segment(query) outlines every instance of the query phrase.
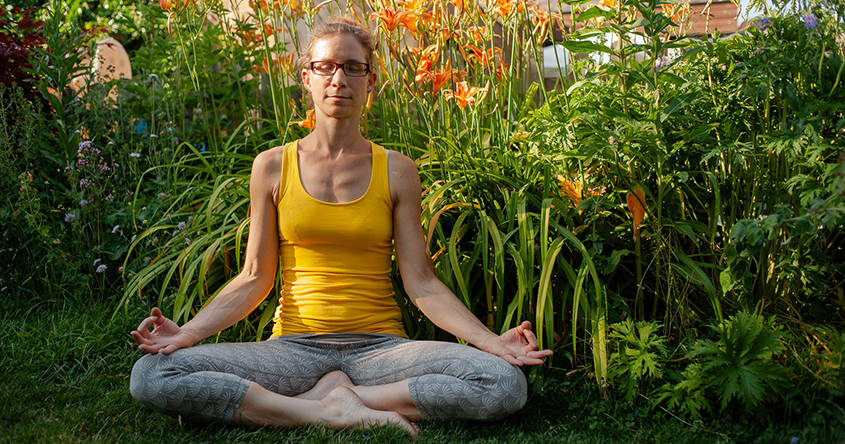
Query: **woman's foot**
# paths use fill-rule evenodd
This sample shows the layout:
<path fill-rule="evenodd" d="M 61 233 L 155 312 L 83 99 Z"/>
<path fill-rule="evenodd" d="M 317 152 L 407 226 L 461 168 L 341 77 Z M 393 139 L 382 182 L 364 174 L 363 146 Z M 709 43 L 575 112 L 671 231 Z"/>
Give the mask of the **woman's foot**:
<path fill-rule="evenodd" d="M 366 407 L 361 399 L 349 387 L 341 386 L 331 390 L 327 396 L 320 401 L 324 407 L 322 420 L 320 422 L 331 428 L 341 429 L 350 427 L 364 429 L 377 425 L 393 424 L 403 429 L 415 440 L 419 434 L 419 429 L 417 425 L 409 421 L 399 413 L 374 410 Z"/>
<path fill-rule="evenodd" d="M 311 400 L 321 400 L 328 396 L 330 392 L 339 387 L 354 387 L 353 383 L 347 375 L 341 371 L 337 370 L 328 373 L 321 378 L 315 385 L 314 387 L 307 391 L 295 396 L 295 398 Z"/>

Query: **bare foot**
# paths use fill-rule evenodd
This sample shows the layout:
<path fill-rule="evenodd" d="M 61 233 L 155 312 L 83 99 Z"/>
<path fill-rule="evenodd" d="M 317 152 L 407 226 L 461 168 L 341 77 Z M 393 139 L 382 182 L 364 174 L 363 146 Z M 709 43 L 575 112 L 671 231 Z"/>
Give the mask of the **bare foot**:
<path fill-rule="evenodd" d="M 311 389 L 293 397 L 297 398 L 311 400 L 321 400 L 328 396 L 330 392 L 339 387 L 354 387 L 353 383 L 347 375 L 341 371 L 337 370 L 328 373 L 321 378 Z"/>
<path fill-rule="evenodd" d="M 389 412 L 373 410 L 365 406 L 363 402 L 350 388 L 341 386 L 334 389 L 321 401 L 324 406 L 322 423 L 331 428 L 341 429 L 350 427 L 364 429 L 377 425 L 393 424 L 403 429 L 415 440 L 419 434 L 419 427 L 396 412 Z"/>

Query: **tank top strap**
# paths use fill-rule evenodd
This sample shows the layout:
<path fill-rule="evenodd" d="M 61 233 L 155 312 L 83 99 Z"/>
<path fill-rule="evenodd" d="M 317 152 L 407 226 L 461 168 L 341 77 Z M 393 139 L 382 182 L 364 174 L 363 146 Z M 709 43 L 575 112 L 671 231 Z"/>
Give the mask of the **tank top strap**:
<path fill-rule="evenodd" d="M 393 204 L 389 189 L 389 177 L 388 170 L 387 153 L 386 149 L 381 146 L 371 142 L 373 158 L 372 165 L 373 171 L 372 178 L 373 182 L 371 191 L 376 195 L 383 199 L 392 207 Z"/>
<path fill-rule="evenodd" d="M 294 172 L 292 168 L 296 167 L 297 163 L 296 153 L 298 142 L 296 141 L 292 141 L 283 146 L 283 152 L 280 179 L 279 197 L 278 201 L 281 202 L 283 196 L 287 194 L 290 190 L 290 181 L 294 176 Z"/>

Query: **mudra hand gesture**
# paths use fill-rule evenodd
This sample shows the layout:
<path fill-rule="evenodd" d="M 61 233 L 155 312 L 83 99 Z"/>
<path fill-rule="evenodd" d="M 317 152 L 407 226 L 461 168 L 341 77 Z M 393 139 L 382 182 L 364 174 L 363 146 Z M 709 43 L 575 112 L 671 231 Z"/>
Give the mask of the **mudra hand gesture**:
<path fill-rule="evenodd" d="M 513 365 L 519 366 L 526 365 L 543 365 L 543 359 L 553 354 L 552 350 L 538 350 L 538 346 L 536 336 L 531 330 L 531 322 L 525 321 L 518 326 L 507 331 L 500 336 L 494 337 L 486 341 L 480 348 L 487 352 L 501 357 Z"/>
<path fill-rule="evenodd" d="M 180 327 L 174 322 L 164 316 L 158 307 L 152 308 L 150 316 L 146 318 L 139 324 L 138 328 L 130 333 L 134 340 L 139 344 L 138 348 L 145 352 L 153 354 L 159 353 L 164 354 L 169 354 L 181 348 L 186 348 L 192 346 L 195 342 L 193 336 L 188 332 Z M 154 328 L 150 332 L 150 327 Z"/>

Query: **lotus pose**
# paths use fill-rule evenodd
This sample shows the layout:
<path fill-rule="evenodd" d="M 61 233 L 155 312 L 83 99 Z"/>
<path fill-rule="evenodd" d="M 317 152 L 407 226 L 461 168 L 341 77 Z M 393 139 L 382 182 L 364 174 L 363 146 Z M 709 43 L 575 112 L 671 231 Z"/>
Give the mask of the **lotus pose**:
<path fill-rule="evenodd" d="M 254 160 L 250 183 L 251 217 L 244 270 L 195 316 L 180 328 L 156 307 L 131 335 L 146 354 L 133 367 L 130 389 L 136 400 L 156 411 L 189 420 L 260 426 L 293 426 L 318 423 L 332 428 L 359 427 L 393 423 L 415 437 L 419 430 L 414 422 L 424 418 L 462 418 L 491 421 L 515 412 L 526 403 L 526 382 L 519 365 L 539 365 L 552 351 L 539 349 L 528 321 L 499 336 L 492 333 L 435 276 L 426 250 L 421 224 L 421 185 L 415 163 L 407 157 L 367 141 L 358 130 L 363 107 L 377 80 L 372 68 L 374 47 L 371 33 L 349 18 L 338 18 L 313 30 L 300 64 L 303 84 L 314 105 L 315 129 L 304 139 L 262 152 Z M 259 305 L 272 289 L 280 257 L 284 282 L 270 340 L 251 343 L 192 345 L 238 322 Z M 407 340 L 390 278 L 393 250 L 409 298 L 435 324 L 478 348 L 443 342 Z"/>

